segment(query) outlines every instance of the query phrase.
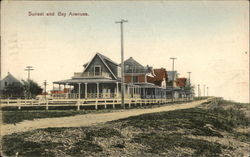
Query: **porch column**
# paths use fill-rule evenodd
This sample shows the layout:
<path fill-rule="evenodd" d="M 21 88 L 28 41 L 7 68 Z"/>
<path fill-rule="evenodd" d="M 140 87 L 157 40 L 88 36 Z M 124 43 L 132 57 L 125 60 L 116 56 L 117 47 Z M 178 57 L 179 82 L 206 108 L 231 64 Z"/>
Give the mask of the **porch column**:
<path fill-rule="evenodd" d="M 61 84 L 59 84 L 59 91 L 61 91 Z"/>
<path fill-rule="evenodd" d="M 52 88 L 53 91 L 52 98 L 54 98 L 54 93 L 55 95 L 54 90 L 55 92 L 54 82 L 53 85 L 53 90 Z"/>
<path fill-rule="evenodd" d="M 129 85 L 127 85 L 127 93 L 129 97 Z"/>
<path fill-rule="evenodd" d="M 87 99 L 87 83 L 85 83 L 85 99 Z"/>
<path fill-rule="evenodd" d="M 143 88 L 143 98 L 146 98 L 145 88 Z"/>
<path fill-rule="evenodd" d="M 139 87 L 137 85 L 137 95 L 139 95 Z"/>
<path fill-rule="evenodd" d="M 116 82 L 116 92 L 118 98 L 119 92 L 119 84 L 120 83 Z"/>
<path fill-rule="evenodd" d="M 97 98 L 99 98 L 99 83 L 95 83 L 97 84 Z"/>
<path fill-rule="evenodd" d="M 132 84 L 132 94 L 134 99 L 134 92 L 135 94 L 134 90 L 134 86 Z"/>
<path fill-rule="evenodd" d="M 81 83 L 78 83 L 79 86 L 78 95 L 79 93 L 78 97 L 80 100 L 80 93 L 81 87 Z"/>
<path fill-rule="evenodd" d="M 68 99 L 69 98 L 69 91 L 68 91 L 67 95 L 66 95 L 67 97 L 66 97 Z M 68 86 L 68 83 L 66 83 L 66 88 L 70 86 Z M 64 84 L 64 90 L 65 90 L 65 84 Z M 69 89 L 68 90 L 69 90 Z"/>
<path fill-rule="evenodd" d="M 139 91 L 139 95 L 141 99 L 141 87 L 138 87 Z"/>
<path fill-rule="evenodd" d="M 68 85 L 69 89 L 69 94 L 71 94 L 71 85 Z"/>

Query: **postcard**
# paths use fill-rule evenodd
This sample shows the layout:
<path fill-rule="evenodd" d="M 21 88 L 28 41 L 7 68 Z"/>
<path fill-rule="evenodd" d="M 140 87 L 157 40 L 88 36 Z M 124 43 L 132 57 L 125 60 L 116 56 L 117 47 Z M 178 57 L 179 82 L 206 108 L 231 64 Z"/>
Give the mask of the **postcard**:
<path fill-rule="evenodd" d="M 122 156 L 165 156 L 169 157 L 178 156 L 250 156 L 249 122 L 250 118 L 249 89 L 249 1 L 243 1 L 66 1 L 6 1 L 1 1 L 1 84 L 0 88 L 1 98 L 1 156 L 25 156 Z"/>

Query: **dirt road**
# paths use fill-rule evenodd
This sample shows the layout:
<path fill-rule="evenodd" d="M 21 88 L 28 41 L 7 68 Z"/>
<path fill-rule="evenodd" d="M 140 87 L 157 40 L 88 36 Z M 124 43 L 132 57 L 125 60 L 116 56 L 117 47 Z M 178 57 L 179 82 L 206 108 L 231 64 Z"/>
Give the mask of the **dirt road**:
<path fill-rule="evenodd" d="M 208 101 L 206 100 L 202 100 L 200 101 L 191 102 L 189 103 L 179 104 L 167 106 L 166 105 L 161 107 L 148 109 L 135 109 L 115 111 L 110 113 L 105 113 L 78 115 L 69 117 L 51 118 L 38 119 L 30 121 L 24 121 L 15 125 L 13 124 L 6 124 L 1 126 L 1 136 L 2 136 L 14 133 L 21 132 L 29 131 L 42 128 L 55 127 L 72 127 L 89 126 L 93 125 L 123 118 L 127 118 L 127 117 L 140 115 L 142 114 L 158 112 L 175 110 L 180 109 L 192 108 L 197 106 L 204 102 Z"/>

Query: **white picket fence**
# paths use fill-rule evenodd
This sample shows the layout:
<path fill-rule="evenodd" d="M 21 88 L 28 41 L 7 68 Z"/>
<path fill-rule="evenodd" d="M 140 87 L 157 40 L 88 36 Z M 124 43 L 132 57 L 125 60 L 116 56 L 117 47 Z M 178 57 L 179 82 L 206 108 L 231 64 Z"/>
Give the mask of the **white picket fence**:
<path fill-rule="evenodd" d="M 102 106 L 106 109 L 108 105 L 112 106 L 112 108 L 116 108 L 116 105 L 120 105 L 121 103 L 121 99 L 117 99 L 116 98 L 112 99 L 43 99 L 39 100 L 33 99 L 1 99 L 1 107 L 18 107 L 18 109 L 20 109 L 26 107 L 35 107 L 44 106 L 48 111 L 49 107 L 61 106 L 75 106 L 77 110 L 80 110 L 81 105 L 82 106 L 95 106 L 95 109 L 98 109 L 98 106 Z M 142 106 L 154 104 L 164 104 L 176 102 L 184 102 L 189 101 L 191 100 L 187 98 L 169 99 L 147 99 L 135 98 L 132 98 L 128 99 L 124 99 L 125 106 L 126 105 L 129 109 L 132 105 L 134 106 L 138 106 L 138 105 Z"/>

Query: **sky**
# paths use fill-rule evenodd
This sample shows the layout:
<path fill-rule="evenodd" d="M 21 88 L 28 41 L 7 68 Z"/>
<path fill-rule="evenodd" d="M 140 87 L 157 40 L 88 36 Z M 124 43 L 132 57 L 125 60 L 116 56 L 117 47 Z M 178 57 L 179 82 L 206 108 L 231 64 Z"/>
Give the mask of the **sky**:
<path fill-rule="evenodd" d="M 243 1 L 136 1 L 134 2 L 128 1 L 34 1 L 1 1 L 1 34 L 2 38 L 1 53 L 1 78 L 4 78 L 9 72 L 19 79 L 27 79 L 27 71 L 24 71 L 25 67 L 29 65 L 33 66 L 35 70 L 31 71 L 31 78 L 42 86 L 45 79 L 49 84 L 49 88 L 52 88 L 52 82 L 71 78 L 74 72 L 79 72 L 83 71 L 83 64 L 89 61 L 98 52 L 108 57 L 118 63 L 120 63 L 120 26 L 114 22 L 123 19 L 129 20 L 124 25 L 124 51 L 125 59 L 132 57 L 143 65 L 149 65 L 155 68 L 165 68 L 168 70 L 172 70 L 172 63 L 169 57 L 176 57 L 175 65 L 175 69 L 180 73 L 179 77 L 189 77 L 187 72 L 191 72 L 191 82 L 195 87 L 195 91 L 197 94 L 197 85 L 200 84 L 202 93 L 204 84 L 209 88 L 209 95 L 225 97 L 223 98 L 241 102 L 249 102 L 249 1 Z M 29 16 L 29 12 L 36 13 L 55 13 L 55 16 Z M 68 16 L 70 12 L 81 13 L 87 13 L 89 16 Z M 66 13 L 67 17 L 58 16 L 58 12 Z"/>

